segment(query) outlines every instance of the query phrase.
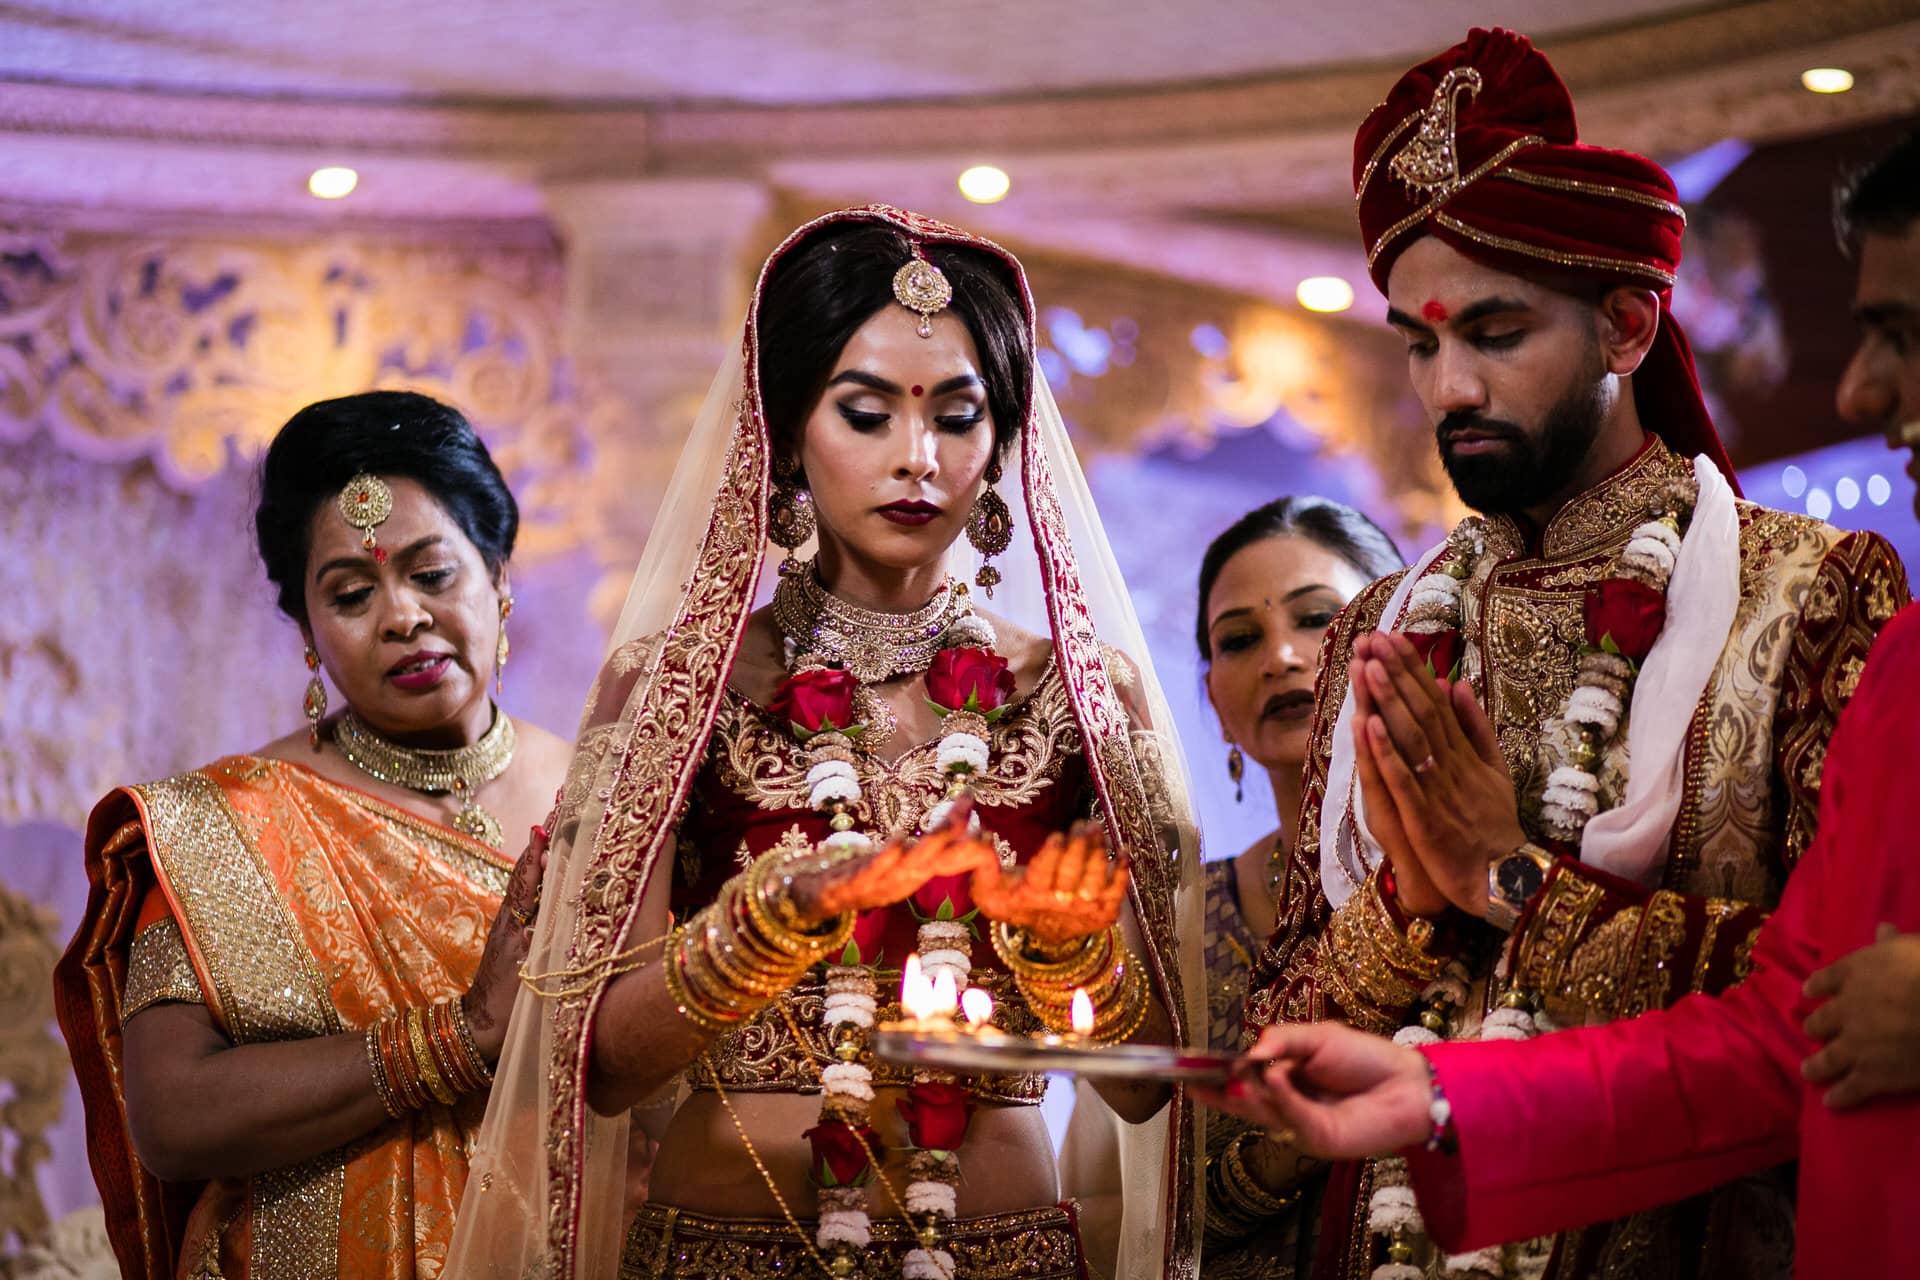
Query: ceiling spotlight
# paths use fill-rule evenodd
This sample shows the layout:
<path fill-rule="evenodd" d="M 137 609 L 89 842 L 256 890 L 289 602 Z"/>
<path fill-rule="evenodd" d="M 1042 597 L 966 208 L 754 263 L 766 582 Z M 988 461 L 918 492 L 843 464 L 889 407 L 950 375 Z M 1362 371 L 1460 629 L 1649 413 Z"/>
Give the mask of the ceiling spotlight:
<path fill-rule="evenodd" d="M 1303 279 L 1296 288 L 1296 297 L 1300 305 L 1310 311 L 1328 313 L 1345 311 L 1353 305 L 1355 296 L 1353 287 L 1345 280 L 1338 277 L 1320 276 Z"/>
<path fill-rule="evenodd" d="M 1010 178 L 1004 170 L 990 165 L 979 165 L 967 169 L 959 176 L 958 185 L 961 192 L 969 201 L 979 204 L 989 204 L 997 202 L 1006 197 L 1010 190 Z"/>
<path fill-rule="evenodd" d="M 1847 92 L 1854 87 L 1854 77 L 1849 71 L 1840 68 L 1824 67 L 1804 70 L 1800 79 L 1805 89 L 1818 94 L 1835 94 Z"/>
<path fill-rule="evenodd" d="M 358 175 L 354 169 L 345 167 L 324 167 L 314 171 L 309 177 L 308 190 L 313 196 L 324 199 L 339 199 L 351 193 L 357 187 Z"/>

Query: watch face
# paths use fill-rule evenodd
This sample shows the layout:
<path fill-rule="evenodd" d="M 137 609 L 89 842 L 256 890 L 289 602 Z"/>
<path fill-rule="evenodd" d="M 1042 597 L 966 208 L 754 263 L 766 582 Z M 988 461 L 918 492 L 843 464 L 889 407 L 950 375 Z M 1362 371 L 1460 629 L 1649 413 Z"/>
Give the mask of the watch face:
<path fill-rule="evenodd" d="M 1544 883 L 1545 871 L 1535 860 L 1523 854 L 1513 854 L 1502 860 L 1497 868 L 1496 882 L 1503 898 L 1517 906 L 1530 900 Z"/>

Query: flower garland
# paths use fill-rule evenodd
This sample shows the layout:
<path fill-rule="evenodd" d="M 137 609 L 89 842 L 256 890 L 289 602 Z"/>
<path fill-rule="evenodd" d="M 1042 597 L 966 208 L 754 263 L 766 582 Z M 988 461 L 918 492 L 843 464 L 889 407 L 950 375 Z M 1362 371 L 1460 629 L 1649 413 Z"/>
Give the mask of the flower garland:
<path fill-rule="evenodd" d="M 873 1176 L 870 1109 L 874 1096 L 867 1040 L 877 1009 L 875 970 L 866 961 L 879 958 L 886 910 L 864 913 L 839 963 L 829 967 L 822 1021 L 835 1060 L 822 1070 L 823 1099 L 819 1123 L 807 1131 L 818 1198 L 817 1242 L 835 1275 L 853 1275 L 872 1235 L 865 1191 Z M 863 798 L 854 749 L 875 750 L 885 709 L 854 675 L 815 653 L 797 652 L 789 640 L 789 674 L 769 707 L 807 749 L 809 806 L 828 813 L 831 831 L 820 847 L 851 856 L 872 852 L 872 837 L 856 829 L 855 810 Z M 990 622 L 969 611 L 948 627 L 926 676 L 928 701 L 943 718 L 937 761 L 948 780 L 945 795 L 927 811 L 920 825 L 922 834 L 940 829 L 974 777 L 990 765 L 989 729 L 1016 688 L 1008 663 L 992 651 L 995 635 Z M 954 1218 L 960 1170 L 957 1153 L 973 1107 L 965 1089 L 943 1072 L 921 1072 L 898 1105 L 913 1147 L 903 1208 L 915 1224 L 916 1246 L 901 1259 L 903 1280 L 954 1280 L 957 1265 L 950 1252 L 938 1247 L 941 1226 Z M 934 878 L 913 895 L 920 967 L 949 1005 L 970 981 L 974 915 L 965 875 Z M 978 830 L 978 815 L 969 815 L 970 830 Z"/>
<path fill-rule="evenodd" d="M 1584 641 L 1575 684 L 1559 717 L 1573 731 L 1550 745 L 1553 761 L 1542 800 L 1541 817 L 1552 837 L 1577 844 L 1588 821 L 1602 811 L 1597 766 L 1627 718 L 1633 683 L 1666 622 L 1666 594 L 1698 491 L 1696 482 L 1677 480 L 1662 486 L 1649 500 L 1649 519 L 1635 527 L 1608 575 L 1588 588 L 1583 601 Z M 1470 517 L 1451 532 L 1444 564 L 1415 582 L 1401 628 L 1436 677 L 1457 678 L 1465 654 L 1463 623 L 1465 584 L 1474 580 L 1485 546 L 1484 524 Z M 1386 1261 L 1372 1271 L 1370 1280 L 1422 1280 L 1412 1239 L 1425 1231 L 1403 1158 L 1379 1159 L 1368 1219 L 1368 1231 L 1386 1238 Z M 1470 995 L 1470 976 L 1464 964 L 1454 959 L 1416 1001 L 1409 1020 L 1392 1038 L 1398 1043 L 1416 1048 L 1448 1039 Z M 1511 1276 L 1519 1280 L 1539 1280 L 1551 1256 L 1552 1236 L 1445 1257 L 1442 1266 L 1448 1276 Z M 1479 1040 L 1524 1040 L 1556 1028 L 1527 992 L 1510 987 L 1479 1026 Z M 1504 956 L 1495 979 L 1506 978 Z"/>

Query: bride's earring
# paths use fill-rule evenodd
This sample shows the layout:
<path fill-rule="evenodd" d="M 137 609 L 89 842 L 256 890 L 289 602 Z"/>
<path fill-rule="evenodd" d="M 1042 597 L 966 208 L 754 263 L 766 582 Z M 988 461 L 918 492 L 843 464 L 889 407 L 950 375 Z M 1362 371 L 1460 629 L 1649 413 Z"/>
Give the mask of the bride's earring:
<path fill-rule="evenodd" d="M 1234 744 L 1230 748 L 1227 760 L 1227 770 L 1230 780 L 1234 783 L 1236 804 L 1242 802 L 1244 797 L 1243 782 L 1245 767 L 1244 755 L 1238 745 Z"/>
<path fill-rule="evenodd" d="M 817 523 L 810 492 L 797 483 L 798 465 L 792 458 L 782 455 L 776 457 L 774 464 L 776 484 L 770 497 L 768 535 L 769 541 L 789 552 L 796 550 L 814 536 Z M 796 562 L 790 555 L 780 568 L 783 574 Z"/>
<path fill-rule="evenodd" d="M 325 685 L 320 674 L 320 660 L 314 648 L 310 642 L 305 648 L 304 659 L 310 675 L 303 703 L 303 711 L 309 723 L 309 743 L 316 751 L 320 746 L 319 727 L 328 710 L 328 699 Z"/>
<path fill-rule="evenodd" d="M 500 602 L 500 626 L 496 647 L 496 697 L 503 695 L 503 672 L 510 656 L 511 648 L 507 632 L 507 624 L 513 610 L 514 602 L 512 596 L 504 596 Z"/>
<path fill-rule="evenodd" d="M 969 542 L 981 554 L 983 562 L 974 582 L 991 600 L 994 587 L 1002 581 L 1002 575 L 990 562 L 992 557 L 1005 551 L 1011 545 L 1013 522 L 1010 508 L 994 487 L 1003 474 L 1000 465 L 997 459 L 989 464 L 985 475 L 986 483 L 969 516 L 966 531 Z"/>

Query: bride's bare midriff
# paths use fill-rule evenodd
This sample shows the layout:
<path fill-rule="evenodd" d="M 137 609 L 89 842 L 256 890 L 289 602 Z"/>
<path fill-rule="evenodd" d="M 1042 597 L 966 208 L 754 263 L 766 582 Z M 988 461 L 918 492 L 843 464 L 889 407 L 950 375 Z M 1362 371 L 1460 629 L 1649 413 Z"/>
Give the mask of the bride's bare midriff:
<path fill-rule="evenodd" d="M 779 1218 L 782 1214 L 717 1093 L 699 1090 L 678 1108 L 655 1158 L 648 1196 L 652 1202 L 718 1217 Z M 1060 1196 L 1052 1145 L 1039 1108 L 979 1102 L 960 1151 L 963 1179 L 958 1189 L 957 1215 L 969 1217 L 1056 1205 Z M 727 1094 L 766 1169 L 797 1218 L 816 1217 L 815 1192 L 808 1176 L 810 1145 L 801 1135 L 818 1123 L 820 1096 L 771 1093 Z M 870 1121 L 884 1147 L 883 1168 L 895 1191 L 904 1196 L 907 1132 L 894 1107 L 904 1090 L 877 1088 Z M 900 1215 L 886 1191 L 876 1183 L 869 1192 L 869 1208 L 875 1219 Z"/>

